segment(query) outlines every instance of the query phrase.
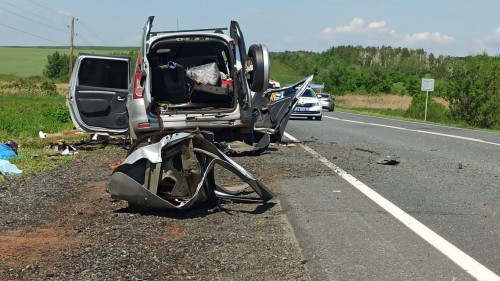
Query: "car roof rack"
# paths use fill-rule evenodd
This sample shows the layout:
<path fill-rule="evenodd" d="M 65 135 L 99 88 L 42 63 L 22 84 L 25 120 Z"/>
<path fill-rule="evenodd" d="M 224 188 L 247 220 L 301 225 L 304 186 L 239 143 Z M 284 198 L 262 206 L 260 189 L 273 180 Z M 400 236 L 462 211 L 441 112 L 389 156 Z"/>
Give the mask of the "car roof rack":
<path fill-rule="evenodd" d="M 201 32 L 212 31 L 215 33 L 223 33 L 224 30 L 228 30 L 228 28 L 209 28 L 205 29 L 201 29 L 185 30 L 180 30 L 162 31 L 153 31 L 149 33 L 153 36 L 155 36 L 159 34 L 176 33 L 193 32 Z"/>

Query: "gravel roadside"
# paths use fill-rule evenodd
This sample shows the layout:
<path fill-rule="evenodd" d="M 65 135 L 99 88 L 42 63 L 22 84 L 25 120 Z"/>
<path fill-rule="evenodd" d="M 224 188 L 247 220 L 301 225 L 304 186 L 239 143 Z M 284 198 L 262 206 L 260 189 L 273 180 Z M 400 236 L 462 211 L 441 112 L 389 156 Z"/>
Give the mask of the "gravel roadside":
<path fill-rule="evenodd" d="M 42 174 L 24 176 L 15 180 L 0 183 L 0 280 L 310 280 L 307 267 L 284 212 L 276 199 L 267 204 L 247 204 L 227 202 L 207 204 L 182 212 L 156 212 L 128 207 L 127 202 L 111 200 L 105 191 L 111 174 L 108 164 L 125 157 L 125 151 L 116 149 L 105 149 L 76 157 L 75 161 Z M 287 178 L 314 174 L 317 168 L 302 160 L 308 157 L 305 152 L 297 147 L 282 147 L 272 146 L 268 152 L 256 157 L 237 157 L 233 159 L 259 178 L 272 190 L 277 182 Z"/>

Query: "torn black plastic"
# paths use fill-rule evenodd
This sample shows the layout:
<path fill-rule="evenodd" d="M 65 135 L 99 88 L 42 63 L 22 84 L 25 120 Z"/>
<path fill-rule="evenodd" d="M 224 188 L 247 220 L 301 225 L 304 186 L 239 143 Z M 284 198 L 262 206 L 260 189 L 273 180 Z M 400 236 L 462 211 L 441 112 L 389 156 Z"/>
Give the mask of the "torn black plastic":
<path fill-rule="evenodd" d="M 261 134 L 267 134 L 271 135 L 271 142 L 279 142 L 284 134 L 287 123 L 299 98 L 312 81 L 314 75 L 312 75 L 290 86 L 279 89 L 270 89 L 262 94 L 255 94 L 252 103 L 254 107 L 254 116 L 255 120 L 254 131 Z M 287 90 L 288 89 L 296 89 L 296 91 L 292 94 L 274 101 L 269 100 L 270 95 L 274 92 Z"/>

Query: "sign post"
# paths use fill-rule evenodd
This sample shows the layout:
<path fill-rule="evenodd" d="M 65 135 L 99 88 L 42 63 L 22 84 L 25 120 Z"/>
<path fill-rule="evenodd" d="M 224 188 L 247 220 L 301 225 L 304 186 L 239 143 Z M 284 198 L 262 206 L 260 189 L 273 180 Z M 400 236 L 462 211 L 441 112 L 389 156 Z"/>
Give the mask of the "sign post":
<path fill-rule="evenodd" d="M 421 87 L 421 91 L 426 91 L 426 101 L 425 108 L 424 121 L 428 120 L 427 119 L 428 105 L 429 91 L 434 91 L 434 79 L 429 79 L 423 78 L 422 81 Z"/>

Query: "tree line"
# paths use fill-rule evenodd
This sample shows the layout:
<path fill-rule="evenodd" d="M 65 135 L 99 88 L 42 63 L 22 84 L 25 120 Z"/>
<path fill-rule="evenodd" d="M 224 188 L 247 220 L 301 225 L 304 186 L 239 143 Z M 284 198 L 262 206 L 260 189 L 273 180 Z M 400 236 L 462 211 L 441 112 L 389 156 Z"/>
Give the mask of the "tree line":
<path fill-rule="evenodd" d="M 325 91 L 337 95 L 342 95 L 347 93 L 364 94 L 378 94 L 417 95 L 421 93 L 421 78 L 435 78 L 435 90 L 432 94 L 445 98 L 449 103 L 449 117 L 455 120 L 464 122 L 470 125 L 483 128 L 500 128 L 500 56 L 490 56 L 486 54 L 471 55 L 466 57 L 436 56 L 421 49 L 396 48 L 388 46 L 376 47 L 346 46 L 337 46 L 320 53 L 301 51 L 288 51 L 271 54 L 271 59 L 276 60 L 295 70 L 300 76 L 315 74 L 314 83 L 324 84 Z"/>

